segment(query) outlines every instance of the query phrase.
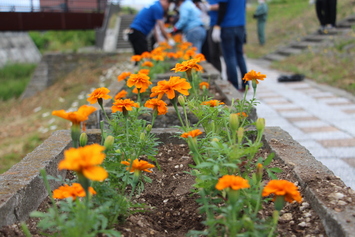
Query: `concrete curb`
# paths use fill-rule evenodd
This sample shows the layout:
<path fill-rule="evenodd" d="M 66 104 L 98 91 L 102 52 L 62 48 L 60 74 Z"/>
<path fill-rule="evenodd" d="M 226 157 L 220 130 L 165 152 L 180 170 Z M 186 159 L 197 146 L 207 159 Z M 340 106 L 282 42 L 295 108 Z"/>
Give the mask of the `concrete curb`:
<path fill-rule="evenodd" d="M 18 221 L 26 220 L 31 212 L 37 209 L 40 204 L 45 198 L 47 194 L 42 181 L 39 176 L 39 171 L 44 168 L 51 176 L 66 175 L 62 172 L 58 172 L 57 167 L 58 163 L 63 157 L 64 151 L 69 148 L 71 143 L 69 130 L 61 130 L 56 132 L 32 152 L 27 155 L 24 159 L 9 170 L 0 176 L 0 227 L 6 225 L 10 225 Z M 341 188 L 346 188 L 345 184 L 338 178 L 326 167 L 319 162 L 302 146 L 298 143 L 286 132 L 278 127 L 266 127 L 263 141 L 266 148 L 275 153 L 276 158 L 280 159 L 288 165 L 293 167 L 293 173 L 298 180 L 303 190 L 303 194 L 312 207 L 318 214 L 322 220 L 328 236 L 353 236 L 352 233 L 355 233 L 355 207 L 350 205 L 345 206 L 344 211 L 338 212 L 327 207 L 327 203 L 323 202 L 317 198 L 319 190 L 315 190 L 312 186 L 312 181 L 307 178 L 309 174 L 316 176 L 326 176 L 328 180 L 320 180 L 329 186 L 329 180 L 337 180 L 337 185 Z M 175 136 L 178 130 L 174 128 L 161 128 L 152 130 L 162 142 L 169 143 L 182 143 L 183 141 Z M 96 129 L 87 131 L 90 143 L 101 140 L 100 130 Z M 53 189 L 61 185 L 52 181 L 51 188 Z"/>
<path fill-rule="evenodd" d="M 338 211 L 332 209 L 328 207 L 328 204 L 318 198 L 320 195 L 321 190 L 312 187 L 312 183 L 315 182 L 321 183 L 322 187 L 334 185 L 338 186 L 342 193 L 347 193 L 347 196 L 352 196 L 354 199 L 354 195 L 348 187 L 325 166 L 314 158 L 309 151 L 297 142 L 285 131 L 278 127 L 269 127 L 265 129 L 264 138 L 264 144 L 270 151 L 275 153 L 275 157 L 281 160 L 289 166 L 293 167 L 293 172 L 299 183 L 303 191 L 302 193 L 310 204 L 313 210 L 317 212 L 321 219 L 328 236 L 340 237 L 343 236 L 354 236 L 355 230 L 355 207 L 349 204 L 344 206 L 344 210 Z"/>

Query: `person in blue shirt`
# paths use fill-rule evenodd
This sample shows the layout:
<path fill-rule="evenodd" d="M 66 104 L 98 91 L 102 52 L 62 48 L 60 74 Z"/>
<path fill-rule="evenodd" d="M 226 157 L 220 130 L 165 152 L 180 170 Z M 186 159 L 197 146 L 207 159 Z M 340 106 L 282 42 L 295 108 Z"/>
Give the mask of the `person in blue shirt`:
<path fill-rule="evenodd" d="M 191 0 L 176 0 L 176 6 L 179 7 L 179 18 L 178 22 L 174 25 L 174 31 L 182 31 L 185 36 L 187 41 L 192 43 L 197 49 L 197 53 L 201 53 L 202 46 L 205 40 L 206 36 L 206 30 L 204 27 L 201 17 L 201 12 Z"/>
<path fill-rule="evenodd" d="M 227 73 L 227 77 L 229 81 L 233 84 L 235 88 L 241 91 L 244 91 L 247 84 L 249 83 L 243 81 L 241 87 L 239 86 L 237 70 L 237 65 L 239 69 L 241 74 L 242 79 L 247 72 L 246 64 L 243 53 L 243 44 L 245 39 L 246 33 L 245 29 L 246 19 L 246 0 L 218 0 L 218 5 L 219 5 L 217 22 L 215 26 L 213 27 L 212 38 L 215 42 L 221 42 L 221 44 L 223 55 L 226 65 Z"/>
<path fill-rule="evenodd" d="M 166 31 L 164 25 L 164 20 L 163 20 L 165 12 L 168 10 L 171 0 L 160 0 L 152 3 L 151 5 L 147 6 L 140 11 L 134 19 L 130 26 L 130 30 L 128 36 L 128 38 L 133 48 L 135 55 L 139 55 L 143 53 L 148 51 L 148 46 L 147 37 L 152 30 L 157 23 L 159 27 L 164 38 L 169 42 L 173 39 L 169 39 L 168 33 Z"/>

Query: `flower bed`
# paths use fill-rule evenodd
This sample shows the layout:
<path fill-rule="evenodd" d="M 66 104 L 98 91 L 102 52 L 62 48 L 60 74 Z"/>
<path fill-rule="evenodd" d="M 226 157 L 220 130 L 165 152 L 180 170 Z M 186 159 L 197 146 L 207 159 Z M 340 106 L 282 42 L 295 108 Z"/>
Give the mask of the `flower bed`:
<path fill-rule="evenodd" d="M 277 174 L 283 171 L 278 167 L 274 167 L 272 151 L 273 144 L 281 141 L 275 138 L 268 141 L 268 152 L 260 150 L 263 143 L 263 134 L 267 135 L 264 119 L 260 118 L 256 120 L 247 119 L 256 103 L 255 96 L 258 81 L 265 79 L 265 75 L 251 70 L 243 79 L 252 82 L 254 97 L 249 101 L 245 100 L 245 96 L 240 100 L 232 100 L 230 106 L 226 106 L 220 101 L 209 99 L 206 89 L 208 84 L 190 70 L 202 70 L 196 58 L 175 65 L 174 70 L 185 70 L 188 79 L 173 76 L 168 80 L 159 81 L 156 86 L 152 87 L 150 97 L 157 97 L 143 102 L 141 95 L 152 83 L 144 72 L 130 75 L 127 81 L 128 88 L 134 86 L 137 93 L 137 102 L 127 99 L 116 98 L 111 107 L 112 115 L 108 116 L 103 106 L 103 100 L 110 99 L 108 88 L 98 88 L 89 95 L 88 101 L 92 104 L 98 102 L 107 123 L 100 122 L 101 138 L 94 144 L 88 143 L 87 133 L 82 133 L 82 123 L 97 109 L 92 106 L 83 105 L 75 113 L 62 110 L 53 111 L 53 115 L 72 121 L 71 136 L 73 147 L 64 151 L 64 159 L 60 160 L 57 166 L 59 170 L 72 170 L 75 180 L 60 180 L 66 184 L 52 191 L 45 171 L 40 171 L 53 205 L 47 213 L 35 212 L 30 215 L 42 219 L 37 225 L 47 231 L 66 236 L 82 236 L 102 234 L 113 236 L 120 235 L 114 227 L 120 219 L 133 218 L 135 213 L 146 211 L 145 202 L 136 197 L 148 193 L 147 188 L 153 189 L 153 176 L 143 174 L 150 173 L 152 168 L 160 170 L 157 133 L 151 132 L 157 117 L 167 113 L 166 103 L 161 99 L 165 95 L 171 102 L 180 124 L 178 136 L 187 143 L 192 160 L 176 167 L 176 169 L 189 166 L 189 175 L 194 178 L 183 189 L 192 191 L 197 200 L 203 227 L 193 228 L 189 234 L 195 236 L 234 236 L 240 233 L 257 236 L 274 236 L 282 221 L 293 221 L 289 226 L 306 229 L 308 221 L 317 219 L 312 212 L 299 217 L 303 222 L 297 223 L 287 211 L 290 205 L 300 209 L 308 209 L 307 202 L 301 202 L 304 197 L 310 204 L 314 196 L 308 193 L 309 184 L 306 179 L 315 176 L 304 176 L 301 172 L 293 176 L 288 171 L 279 181 Z M 318 194 L 323 193 L 323 200 L 333 198 L 330 203 L 335 211 L 346 211 L 348 206 L 353 206 L 354 197 L 350 190 L 338 190 L 343 183 L 330 177 L 330 172 L 326 179 L 336 188 L 335 192 L 325 195 L 326 191 L 323 184 L 313 186 Z M 334 218 L 326 218 L 324 222 L 329 233 L 334 230 L 328 228 L 328 224 L 334 225 Z M 197 117 L 197 121 L 194 125 L 189 121 L 187 110 Z M 322 204 L 312 203 L 317 210 L 328 210 Z M 316 172 L 322 180 L 324 170 L 321 166 Z M 145 113 L 151 113 L 149 121 L 140 118 Z M 293 148 L 285 135 L 285 145 Z M 160 161 L 170 164 L 169 158 Z M 55 204 L 53 198 L 62 199 Z M 298 150 L 302 155 L 306 154 L 304 150 Z M 182 113 L 178 110 L 178 103 L 181 107 Z M 317 231 L 321 233 L 323 228 L 319 227 Z M 35 167 L 40 168 L 44 164 L 39 164 Z M 15 200 L 19 194 L 13 194 Z M 286 169 L 290 169 L 291 162 Z M 174 214 L 179 216 L 179 211 Z"/>

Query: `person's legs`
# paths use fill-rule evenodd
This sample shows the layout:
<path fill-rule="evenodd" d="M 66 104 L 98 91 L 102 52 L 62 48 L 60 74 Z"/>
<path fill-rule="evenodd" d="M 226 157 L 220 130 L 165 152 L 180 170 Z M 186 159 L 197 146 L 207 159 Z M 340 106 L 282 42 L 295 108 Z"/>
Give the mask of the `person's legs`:
<path fill-rule="evenodd" d="M 209 28 L 207 37 L 209 49 L 209 62 L 220 72 L 222 72 L 221 61 L 220 59 L 221 55 L 221 51 L 220 44 L 218 43 L 213 42 L 212 37 L 212 29 L 210 29 Z"/>
<path fill-rule="evenodd" d="M 336 27 L 336 12 L 337 4 L 337 0 L 327 0 L 327 21 L 326 23 L 331 25 L 332 27 Z"/>
<path fill-rule="evenodd" d="M 241 74 L 241 80 L 247 72 L 246 62 L 245 62 L 243 50 L 243 45 L 245 37 L 245 27 L 243 26 L 239 26 L 235 28 L 236 34 L 235 43 L 236 47 L 235 48 L 237 63 L 239 69 Z M 245 86 L 249 83 L 242 80 L 242 89 L 245 89 Z"/>
<path fill-rule="evenodd" d="M 258 20 L 257 23 L 257 32 L 260 45 L 264 45 L 265 43 L 265 24 L 266 22 L 262 20 Z"/>
<path fill-rule="evenodd" d="M 326 25 L 324 14 L 325 0 L 316 0 L 315 6 L 316 10 L 317 17 L 322 28 L 323 27 Z"/>
<path fill-rule="evenodd" d="M 206 37 L 206 32 L 205 28 L 201 26 L 202 27 L 196 27 L 186 32 L 186 39 L 187 41 L 192 43 L 194 47 L 198 48 L 197 49 L 197 53 L 201 53 L 203 43 Z"/>
<path fill-rule="evenodd" d="M 134 52 L 135 55 L 139 55 L 143 53 L 144 52 L 148 51 L 148 43 L 144 34 L 139 31 L 132 29 L 134 31 L 128 35 L 129 40 L 133 48 Z"/>
<path fill-rule="evenodd" d="M 226 28 L 222 28 L 221 31 L 221 38 L 222 42 L 221 43 L 223 54 L 224 59 L 226 64 L 227 74 L 228 81 L 230 81 L 236 89 L 239 89 L 238 82 L 237 67 L 236 45 L 235 34 L 236 36 L 235 31 L 236 27 L 230 27 Z"/>

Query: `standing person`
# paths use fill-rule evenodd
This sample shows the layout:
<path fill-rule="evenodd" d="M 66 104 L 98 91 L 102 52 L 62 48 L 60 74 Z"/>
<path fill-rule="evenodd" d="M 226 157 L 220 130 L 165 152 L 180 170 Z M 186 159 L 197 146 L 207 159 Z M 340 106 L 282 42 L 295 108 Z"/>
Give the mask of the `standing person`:
<path fill-rule="evenodd" d="M 268 10 L 267 3 L 266 5 L 265 0 L 258 0 L 259 5 L 258 6 L 253 16 L 256 20 L 257 18 L 257 31 L 259 42 L 259 43 L 262 47 L 265 43 L 265 27 L 267 18 Z"/>
<path fill-rule="evenodd" d="M 181 30 L 185 36 L 187 41 L 193 44 L 193 46 L 197 48 L 197 53 L 201 53 L 203 44 L 206 37 L 206 30 L 203 25 L 201 17 L 201 12 L 195 5 L 191 0 L 176 0 L 176 6 L 179 7 L 179 18 L 178 22 L 174 25 L 174 32 Z"/>
<path fill-rule="evenodd" d="M 213 27 L 212 38 L 215 42 L 222 42 L 222 48 L 223 56 L 225 60 L 227 72 L 227 76 L 228 80 L 232 83 L 235 88 L 241 91 L 245 91 L 248 82 L 242 81 L 242 87 L 239 86 L 237 70 L 237 65 L 239 69 L 241 74 L 242 79 L 247 72 L 246 64 L 243 53 L 243 44 L 245 39 L 246 9 L 246 0 L 218 0 L 219 7 L 218 12 L 217 24 Z"/>
<path fill-rule="evenodd" d="M 146 7 L 141 10 L 134 19 L 130 26 L 130 30 L 128 36 L 128 38 L 134 50 L 134 55 L 139 55 L 143 53 L 148 51 L 148 44 L 147 37 L 153 29 L 156 24 L 158 25 L 164 38 L 171 44 L 173 44 L 173 40 L 169 38 L 168 34 L 165 29 L 164 24 L 164 14 L 168 9 L 170 4 L 170 0 L 159 0 Z"/>

